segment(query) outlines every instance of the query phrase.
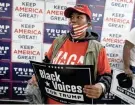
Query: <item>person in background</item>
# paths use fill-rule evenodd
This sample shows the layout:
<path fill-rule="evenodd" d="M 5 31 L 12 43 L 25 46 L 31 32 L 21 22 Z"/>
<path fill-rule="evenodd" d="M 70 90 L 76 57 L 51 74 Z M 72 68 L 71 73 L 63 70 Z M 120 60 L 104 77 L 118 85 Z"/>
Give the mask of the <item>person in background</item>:
<path fill-rule="evenodd" d="M 66 35 L 63 35 L 64 38 L 65 36 L 64 40 L 60 48 L 59 48 L 57 53 L 55 54 L 53 53 L 57 50 L 52 49 L 58 44 L 58 40 L 63 40 L 61 37 L 61 36 L 56 38 L 53 42 L 52 45 L 49 50 L 45 55 L 45 59 L 44 62 L 55 64 L 77 65 L 94 65 L 94 70 L 97 72 L 95 78 L 95 84 L 91 85 L 90 84 L 86 84 L 83 89 L 83 91 L 88 98 L 98 99 L 102 96 L 110 89 L 111 81 L 112 77 L 111 76 L 111 71 L 106 52 L 105 48 L 97 41 L 96 40 L 98 35 L 91 30 L 91 25 L 92 13 L 88 6 L 83 4 L 77 4 L 76 6 L 67 8 L 64 13 L 65 17 L 69 18 L 69 23 L 70 31 L 71 32 Z M 48 97 L 46 103 L 49 104 L 60 104 L 60 103 Z M 31 80 L 30 80 L 32 84 L 37 84 L 35 77 L 34 75 Z M 64 54 L 68 55 L 65 57 L 63 57 Z M 79 59 L 80 57 L 84 59 Z"/>
<path fill-rule="evenodd" d="M 135 72 L 135 28 L 131 29 L 131 30 L 127 35 L 123 49 L 123 54 L 124 68 L 125 73 L 130 77 L 133 77 L 133 75 Z"/>

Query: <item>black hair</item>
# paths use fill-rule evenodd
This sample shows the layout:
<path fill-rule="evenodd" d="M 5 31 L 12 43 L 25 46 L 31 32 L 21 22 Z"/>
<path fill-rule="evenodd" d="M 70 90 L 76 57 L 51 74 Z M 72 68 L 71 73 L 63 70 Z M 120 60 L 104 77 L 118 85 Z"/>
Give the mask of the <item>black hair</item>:
<path fill-rule="evenodd" d="M 91 23 L 91 20 L 89 16 L 85 14 L 87 19 L 87 22 L 90 23 Z"/>

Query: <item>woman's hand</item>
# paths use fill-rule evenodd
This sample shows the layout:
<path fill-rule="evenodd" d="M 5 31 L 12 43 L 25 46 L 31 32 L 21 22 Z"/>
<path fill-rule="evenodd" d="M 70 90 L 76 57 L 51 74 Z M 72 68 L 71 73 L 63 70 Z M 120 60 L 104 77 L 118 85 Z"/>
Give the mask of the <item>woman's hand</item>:
<path fill-rule="evenodd" d="M 128 69 L 123 70 L 125 71 L 125 75 L 126 73 L 128 77 L 133 78 L 133 73 L 130 69 L 129 67 Z"/>
<path fill-rule="evenodd" d="M 94 85 L 85 85 L 83 89 L 83 91 L 86 95 L 87 97 L 91 98 L 96 99 L 100 97 L 103 91 L 103 89 L 101 85 L 101 84 L 98 83 Z"/>
<path fill-rule="evenodd" d="M 30 84 L 34 84 L 32 85 L 38 86 L 38 83 L 37 83 L 35 75 L 32 75 L 32 78 L 27 82 Z"/>

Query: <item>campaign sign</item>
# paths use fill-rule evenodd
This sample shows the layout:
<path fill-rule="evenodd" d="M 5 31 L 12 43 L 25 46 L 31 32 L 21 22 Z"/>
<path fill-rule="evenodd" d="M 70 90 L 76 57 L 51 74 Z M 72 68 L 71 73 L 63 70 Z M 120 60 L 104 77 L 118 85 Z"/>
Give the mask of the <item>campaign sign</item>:
<path fill-rule="evenodd" d="M 102 32 L 101 42 L 106 48 L 108 58 L 111 68 L 116 68 L 123 69 L 123 60 L 122 58 L 123 48 L 125 41 L 125 35 L 127 34 L 124 34 L 128 32 L 124 31 L 120 31 L 108 29 L 109 30 L 103 29 Z"/>
<path fill-rule="evenodd" d="M 92 20 L 92 25 L 97 26 L 98 26 L 102 27 L 104 14 L 104 8 L 106 0 L 78 0 L 78 2 L 76 3 L 83 4 L 89 5 L 88 6 L 92 12 L 92 17 L 91 22 Z"/>
<path fill-rule="evenodd" d="M 45 23 L 61 24 L 66 24 L 67 26 L 68 22 L 68 19 L 64 16 L 64 12 L 67 7 L 72 7 L 76 4 L 76 0 L 46 0 L 45 5 Z"/>
<path fill-rule="evenodd" d="M 45 26 L 44 33 L 44 43 L 52 43 L 55 38 L 61 35 L 64 35 L 68 33 L 69 31 L 69 27 L 66 25 L 52 24 L 43 24 L 45 25 L 44 28 Z"/>
<path fill-rule="evenodd" d="M 13 41 L 12 44 L 12 62 L 16 62 L 29 63 L 30 60 L 39 61 L 41 61 L 42 56 L 41 52 L 41 48 L 42 44 L 40 43 L 31 43 L 21 42 Z"/>
<path fill-rule="evenodd" d="M 92 25 L 97 26 L 98 26 L 102 27 L 104 14 L 104 7 L 100 7 L 92 6 L 90 7 L 92 11 L 92 18 L 91 22 L 92 20 Z"/>
<path fill-rule="evenodd" d="M 49 50 L 51 46 L 51 44 L 44 43 L 43 46 L 43 51 L 42 56 L 44 57 L 42 57 L 44 60 L 45 56 L 45 55 Z"/>
<path fill-rule="evenodd" d="M 13 21 L 12 34 L 13 38 L 12 36 L 12 40 L 15 40 L 24 41 L 24 40 L 28 42 L 43 42 L 43 23 L 36 23 L 29 21 L 20 21 L 22 22 L 18 21 Z"/>
<path fill-rule="evenodd" d="M 8 42 L 0 40 L 0 60 L 9 60 L 10 58 L 10 51 L 11 49 L 10 42 Z"/>
<path fill-rule="evenodd" d="M 27 85 L 26 83 L 13 83 L 12 86 L 12 99 L 17 99 L 21 100 L 25 99 L 25 89 Z"/>
<path fill-rule="evenodd" d="M 134 0 L 106 0 L 106 4 L 105 8 L 111 10 L 112 10 L 112 9 L 117 11 L 117 10 L 121 11 L 125 11 L 125 13 L 129 12 L 133 13 L 132 12 L 134 8 Z"/>
<path fill-rule="evenodd" d="M 106 30 L 107 29 L 103 29 L 102 32 L 101 42 L 105 44 L 108 43 L 114 44 L 117 45 L 124 45 L 126 36 L 126 33 L 129 31 L 125 31 L 123 30 L 124 31 L 119 31 L 110 29 Z M 122 46 L 117 46 L 119 47 L 115 46 L 111 48 L 120 48 L 120 50 Z M 106 47 L 108 47 L 107 45 Z"/>
<path fill-rule="evenodd" d="M 32 77 L 33 71 L 33 70 L 30 64 L 22 63 L 13 63 L 12 66 L 12 70 L 13 74 L 12 72 L 13 78 L 13 80 L 23 81 L 27 81 L 28 80 Z"/>
<path fill-rule="evenodd" d="M 0 39 L 10 39 L 11 37 L 11 21 L 9 20 L 0 19 Z"/>
<path fill-rule="evenodd" d="M 120 31 L 129 31 L 131 26 L 132 20 L 132 15 L 133 17 L 132 13 L 127 12 L 127 13 L 123 11 L 117 11 L 117 12 L 114 10 L 109 11 L 111 10 L 105 10 L 104 14 L 103 27 L 106 29 L 110 29 Z"/>
<path fill-rule="evenodd" d="M 11 13 L 12 9 L 11 10 L 12 6 L 12 0 L 0 0 L 0 17 L 11 17 Z"/>
<path fill-rule="evenodd" d="M 123 72 L 123 70 L 115 69 L 113 71 L 113 76 L 111 88 L 111 93 L 115 94 L 117 96 L 123 100 L 129 103 L 130 104 L 134 104 L 135 102 L 135 86 L 134 88 L 135 84 L 135 79 L 133 79 L 133 83 L 131 88 L 123 88 L 119 86 L 118 82 L 117 75 Z"/>
<path fill-rule="evenodd" d="M 115 68 L 123 69 L 123 62 L 122 53 L 118 53 L 116 52 L 114 53 L 115 50 L 111 50 L 113 51 L 108 52 L 110 51 L 107 51 L 108 61 L 109 59 L 110 66 L 112 69 Z M 109 49 L 108 48 L 108 50 L 109 50 Z"/>
<path fill-rule="evenodd" d="M 110 51 L 110 49 L 115 50 L 115 52 L 121 53 L 120 54 L 122 53 L 120 52 L 119 51 L 123 49 L 123 46 L 125 42 L 125 35 L 127 34 L 124 34 L 128 32 L 126 31 L 120 31 L 108 29 L 109 30 L 103 29 L 102 28 L 101 42 L 105 47 L 109 49 L 108 51 Z M 117 48 L 117 51 L 116 50 Z"/>
<path fill-rule="evenodd" d="M 31 62 L 31 63 L 33 67 L 34 72 L 37 78 L 42 95 L 44 96 L 46 92 L 46 94 L 47 96 L 59 102 L 67 104 L 70 103 L 87 103 L 91 104 L 93 103 L 93 99 L 91 99 L 85 96 L 84 92 L 83 94 L 83 89 L 84 85 L 86 85 L 94 83 L 94 71 L 93 67 L 95 66 L 89 65 L 86 66 L 82 65 L 66 65 L 48 64 L 35 62 Z"/>
<path fill-rule="evenodd" d="M 13 0 L 13 20 L 27 20 L 39 22 L 43 22 L 44 12 L 44 1 L 40 0 L 28 0 L 30 1 L 26 0 Z"/>
<path fill-rule="evenodd" d="M 10 73 L 10 63 L 6 62 L 2 62 L 1 60 L 0 65 L 0 79 L 9 79 Z"/>
<path fill-rule="evenodd" d="M 9 90 L 10 84 L 6 82 L 0 82 L 0 98 L 9 98 Z"/>

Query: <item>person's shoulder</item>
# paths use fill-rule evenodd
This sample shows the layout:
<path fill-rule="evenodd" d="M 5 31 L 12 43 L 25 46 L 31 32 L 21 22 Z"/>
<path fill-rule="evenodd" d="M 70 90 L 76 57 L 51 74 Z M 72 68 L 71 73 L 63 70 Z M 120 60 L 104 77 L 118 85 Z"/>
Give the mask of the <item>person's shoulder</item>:
<path fill-rule="evenodd" d="M 92 40 L 94 43 L 101 44 L 100 42 L 96 40 Z"/>
<path fill-rule="evenodd" d="M 92 42 L 98 45 L 102 46 L 101 42 L 100 42 L 96 40 L 92 40 Z"/>
<path fill-rule="evenodd" d="M 95 46 L 95 48 L 98 48 L 101 49 L 105 47 L 101 44 L 102 43 L 96 40 L 91 40 L 93 44 L 91 44 Z"/>
<path fill-rule="evenodd" d="M 60 44 L 67 40 L 68 38 L 68 36 L 66 35 L 61 35 L 57 37 L 56 37 L 53 42 L 53 46 L 54 45 L 59 43 Z"/>
<path fill-rule="evenodd" d="M 63 34 L 65 35 L 61 35 L 55 38 L 55 40 L 57 40 L 62 39 L 67 37 L 67 35 Z"/>

